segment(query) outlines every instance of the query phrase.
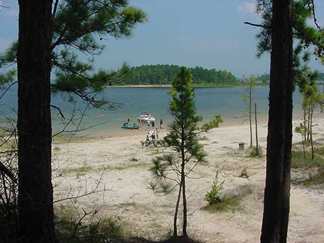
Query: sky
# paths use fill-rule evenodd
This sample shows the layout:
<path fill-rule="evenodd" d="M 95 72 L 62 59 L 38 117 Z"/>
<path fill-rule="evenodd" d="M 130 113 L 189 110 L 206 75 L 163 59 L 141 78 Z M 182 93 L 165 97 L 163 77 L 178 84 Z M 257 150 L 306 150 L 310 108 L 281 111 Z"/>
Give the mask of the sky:
<path fill-rule="evenodd" d="M 207 68 L 226 69 L 241 77 L 247 75 L 269 73 L 269 55 L 265 55 L 261 58 L 256 58 L 256 35 L 259 29 L 242 24 L 246 21 L 257 23 L 261 22 L 255 11 L 256 0 L 130 0 L 130 4 L 144 10 L 148 16 L 148 21 L 137 26 L 130 37 L 121 39 L 106 38 L 100 43 L 106 45 L 106 49 L 96 60 L 96 67 L 104 69 L 114 69 L 120 66 L 125 62 L 133 67 L 144 64 L 173 64 L 189 66 L 202 66 Z M 0 5 L 5 5 L 10 8 L 0 8 L 0 52 L 6 49 L 11 42 L 17 38 L 18 11 L 16 1 L 10 0 L 0 0 Z M 324 0 L 316 0 L 318 20 L 324 27 Z M 314 61 L 311 66 L 324 73 L 324 66 Z"/>

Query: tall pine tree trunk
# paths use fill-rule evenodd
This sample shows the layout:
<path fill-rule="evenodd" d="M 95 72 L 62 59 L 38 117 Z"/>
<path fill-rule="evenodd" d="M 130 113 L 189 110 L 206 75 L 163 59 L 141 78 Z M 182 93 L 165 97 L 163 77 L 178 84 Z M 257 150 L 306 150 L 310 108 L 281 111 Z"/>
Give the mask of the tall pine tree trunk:
<path fill-rule="evenodd" d="M 304 121 L 303 122 L 303 127 L 304 125 L 302 132 L 303 132 L 302 136 L 303 134 L 303 154 L 305 160 L 306 158 L 306 147 L 305 149 L 306 144 L 306 140 L 307 128 L 306 123 L 307 125 L 306 118 L 307 120 L 306 115 L 306 107 L 303 107 L 303 117 Z"/>
<path fill-rule="evenodd" d="M 181 166 L 181 178 L 182 192 L 183 210 L 183 224 L 182 233 L 184 237 L 186 237 L 188 236 L 187 231 L 187 208 L 186 189 L 186 183 L 185 178 L 186 180 L 185 169 L 185 165 L 186 161 L 185 160 L 184 139 L 184 129 L 182 129 L 182 142 L 181 157 L 182 161 Z"/>
<path fill-rule="evenodd" d="M 308 104 L 307 113 L 308 120 L 307 121 L 307 142 L 310 143 L 310 139 L 311 123 L 311 106 L 312 105 Z"/>
<path fill-rule="evenodd" d="M 50 47 L 52 34 L 51 31 L 51 16 L 52 0 L 37 0 L 29 1 L 19 0 L 19 43 L 17 61 L 18 59 L 18 160 L 19 190 L 18 203 L 19 235 L 21 242 L 28 243 L 42 243 L 55 242 L 55 237 L 53 219 L 53 198 L 51 178 L 51 125 L 50 102 L 50 85 L 51 57 Z"/>
<path fill-rule="evenodd" d="M 310 137 L 311 153 L 311 159 L 314 160 L 314 148 L 313 133 L 313 119 L 314 105 L 310 105 L 311 108 L 309 109 L 311 109 L 310 114 Z"/>
<path fill-rule="evenodd" d="M 292 65 L 292 37 L 291 0 L 273 0 L 272 35 L 272 43 L 270 81 L 269 110 L 268 133 L 267 162 L 266 183 L 264 201 L 264 209 L 261 240 L 262 243 L 285 243 L 287 240 L 287 234 L 289 217 L 290 199 L 290 179 L 291 157 L 292 133 L 292 82 L 293 78 Z"/>
<path fill-rule="evenodd" d="M 252 136 L 253 138 L 252 131 L 252 85 L 250 80 L 249 89 L 249 120 L 250 136 L 250 148 L 254 147 L 253 146 L 253 140 Z"/>
<path fill-rule="evenodd" d="M 257 105 L 255 102 L 255 130 L 256 146 L 256 155 L 259 156 L 260 154 L 259 142 L 258 137 L 258 127 L 257 112 Z"/>
<path fill-rule="evenodd" d="M 179 188 L 176 204 L 174 217 L 173 230 L 173 237 L 176 238 L 178 233 L 177 227 L 177 223 L 179 207 L 181 197 L 182 193 L 181 195 L 182 189 L 182 184 L 180 181 Z"/>

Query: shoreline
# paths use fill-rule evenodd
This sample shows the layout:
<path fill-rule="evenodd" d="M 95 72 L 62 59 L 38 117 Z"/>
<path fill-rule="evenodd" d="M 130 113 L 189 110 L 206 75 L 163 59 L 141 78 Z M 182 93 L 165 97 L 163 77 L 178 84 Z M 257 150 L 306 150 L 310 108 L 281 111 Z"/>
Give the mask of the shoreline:
<path fill-rule="evenodd" d="M 92 130 L 90 129 L 86 131 L 78 132 L 80 133 L 60 135 L 57 140 L 71 140 L 71 142 L 75 141 L 83 141 L 83 142 L 100 139 L 126 138 L 128 137 L 132 138 L 141 136 L 145 137 L 149 129 L 142 128 L 135 130 L 131 130 L 123 129 L 119 127 L 114 127 L 116 128 L 111 128 L 111 131 L 97 130 Z M 232 118 L 224 119 L 219 128 L 227 128 L 231 127 L 235 128 L 240 126 L 244 126 L 248 125 L 248 118 L 236 117 L 238 118 Z M 169 125 L 165 124 L 161 129 L 157 127 L 159 134 L 164 134 L 168 132 Z M 259 122 L 259 126 L 264 126 L 266 123 L 266 117 L 260 117 Z M 204 123 L 209 120 L 206 120 L 200 124 L 199 123 L 199 127 Z M 54 142 L 55 144 L 55 139 Z"/>
<path fill-rule="evenodd" d="M 114 85 L 108 87 L 115 88 L 170 88 L 173 86 L 170 84 L 127 84 L 123 85 Z M 235 88 L 246 87 L 246 85 L 242 84 L 227 84 L 211 85 L 202 83 L 202 84 L 197 83 L 196 85 L 194 82 L 193 87 L 196 88 Z M 258 87 L 261 86 L 268 86 L 266 85 L 257 85 Z"/>
<path fill-rule="evenodd" d="M 72 134 L 67 134 L 60 136 L 56 139 L 54 139 L 54 143 L 58 144 L 68 142 L 85 142 L 93 140 L 103 139 L 126 138 L 130 138 L 141 137 L 144 139 L 149 129 L 142 128 L 135 130 L 131 130 L 123 129 L 119 127 L 115 127 L 108 130 L 101 129 L 82 131 L 83 132 Z M 234 118 L 223 118 L 224 122 L 219 125 L 221 126 L 217 129 L 227 128 L 226 129 L 230 128 L 237 129 L 242 128 L 249 125 L 248 117 L 236 117 Z M 258 126 L 259 128 L 267 126 L 268 116 L 264 114 L 258 117 Z M 294 131 L 296 124 L 300 123 L 302 119 L 302 114 L 294 114 L 293 119 Z M 166 124 L 161 128 L 157 127 L 160 136 L 164 136 L 168 131 L 168 125 Z M 316 121 L 324 119 L 324 113 L 318 112 L 314 114 L 314 125 L 316 125 Z M 254 116 L 252 122 L 253 130 L 254 128 Z M 208 121 L 207 120 L 198 125 L 200 126 L 204 123 Z"/>

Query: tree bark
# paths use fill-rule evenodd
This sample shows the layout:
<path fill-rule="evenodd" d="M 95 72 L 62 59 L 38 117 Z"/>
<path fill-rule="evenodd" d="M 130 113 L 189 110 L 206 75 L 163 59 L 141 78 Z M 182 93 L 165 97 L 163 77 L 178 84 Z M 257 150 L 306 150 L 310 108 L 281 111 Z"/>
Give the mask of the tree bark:
<path fill-rule="evenodd" d="M 313 133 L 313 117 L 314 105 L 310 105 L 311 108 L 309 109 L 311 109 L 310 114 L 310 136 L 311 152 L 311 159 L 314 160 L 314 148 Z"/>
<path fill-rule="evenodd" d="M 306 159 L 306 147 L 305 149 L 306 143 L 306 138 L 307 128 L 305 127 L 307 127 L 306 123 L 307 125 L 306 118 L 307 120 L 306 115 L 306 107 L 303 107 L 303 112 L 304 122 L 303 120 L 304 127 L 302 131 L 303 133 L 303 151 L 304 159 Z"/>
<path fill-rule="evenodd" d="M 250 80 L 249 89 L 249 118 L 250 134 L 250 148 L 254 147 L 253 146 L 253 142 L 252 127 L 252 84 Z"/>
<path fill-rule="evenodd" d="M 183 199 L 182 197 L 183 203 L 183 236 L 186 237 L 188 236 L 187 231 L 187 207 L 186 190 L 186 184 L 185 180 L 186 178 L 184 169 L 185 165 L 185 163 L 183 162 L 181 174 L 182 186 L 182 193 Z"/>
<path fill-rule="evenodd" d="M 53 218 L 53 198 L 51 178 L 51 131 L 50 90 L 51 54 L 50 49 L 52 36 L 51 25 L 51 16 L 52 0 L 39 0 L 29 1 L 19 0 L 19 42 L 17 58 L 18 66 L 18 119 L 17 123 L 18 131 L 18 169 L 19 191 L 18 202 L 19 238 L 20 242 L 29 243 L 42 243 L 55 242 L 55 238 Z"/>
<path fill-rule="evenodd" d="M 178 233 L 177 226 L 178 213 L 181 196 L 182 188 L 182 184 L 180 181 L 179 188 L 176 204 L 174 218 L 173 237 L 176 238 Z"/>
<path fill-rule="evenodd" d="M 308 112 L 307 110 L 308 115 L 307 126 L 307 142 L 309 145 L 310 141 L 310 137 L 311 123 L 311 106 L 309 103 L 308 108 Z"/>
<path fill-rule="evenodd" d="M 261 243 L 284 243 L 287 241 L 290 201 L 290 179 L 291 157 L 292 135 L 292 93 L 293 81 L 292 62 L 293 56 L 292 25 L 291 0 L 273 0 L 272 31 L 272 47 L 271 58 L 269 108 L 267 160 L 266 182 L 264 200 L 264 208 L 261 238 Z"/>
<path fill-rule="evenodd" d="M 257 105 L 255 102 L 255 128 L 256 144 L 256 155 L 259 156 L 260 154 L 259 146 L 258 135 L 258 128 L 257 113 Z"/>

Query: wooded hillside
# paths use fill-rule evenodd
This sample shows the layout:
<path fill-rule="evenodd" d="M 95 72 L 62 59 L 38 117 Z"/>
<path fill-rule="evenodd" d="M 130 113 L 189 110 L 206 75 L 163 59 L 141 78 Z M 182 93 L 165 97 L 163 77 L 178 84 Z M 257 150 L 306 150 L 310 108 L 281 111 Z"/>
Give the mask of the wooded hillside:
<path fill-rule="evenodd" d="M 131 67 L 126 79 L 123 82 L 123 84 L 171 84 L 171 83 L 179 72 L 181 67 L 176 65 L 144 65 L 136 67 Z M 214 86 L 219 86 L 236 85 L 240 83 L 239 79 L 232 74 L 231 72 L 224 70 L 208 69 L 200 67 L 189 68 L 192 74 L 193 83 L 200 84 L 204 84 Z"/>

